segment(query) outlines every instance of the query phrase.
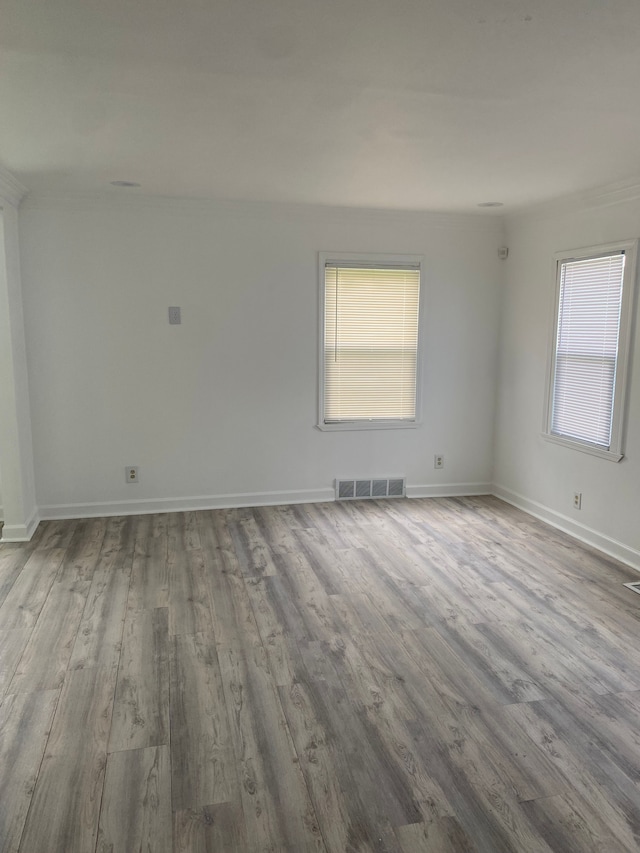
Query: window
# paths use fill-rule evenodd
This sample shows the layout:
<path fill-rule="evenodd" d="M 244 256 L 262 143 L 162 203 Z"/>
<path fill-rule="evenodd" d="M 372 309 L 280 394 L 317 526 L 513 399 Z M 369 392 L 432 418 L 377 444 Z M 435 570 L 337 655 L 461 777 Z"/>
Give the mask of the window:
<path fill-rule="evenodd" d="M 629 242 L 557 255 L 557 280 L 553 344 L 551 356 L 545 438 L 617 461 L 622 458 L 622 429 L 635 270 L 636 242 Z"/>
<path fill-rule="evenodd" d="M 319 427 L 325 429 L 381 428 L 415 426 L 418 418 L 418 328 L 421 262 L 420 257 L 328 255 L 320 254 L 321 307 L 320 410 Z"/>

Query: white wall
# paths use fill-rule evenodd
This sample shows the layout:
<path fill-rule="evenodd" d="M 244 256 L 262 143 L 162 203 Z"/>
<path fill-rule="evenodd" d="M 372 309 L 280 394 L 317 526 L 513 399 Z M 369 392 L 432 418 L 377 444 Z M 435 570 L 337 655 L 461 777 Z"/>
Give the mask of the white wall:
<path fill-rule="evenodd" d="M 406 475 L 414 494 L 491 484 L 501 263 L 495 250 L 503 242 L 501 222 L 493 218 L 256 205 L 141 200 L 28 200 L 20 210 L 25 319 L 32 413 L 37 500 L 44 516 L 78 514 L 90 502 L 96 513 L 129 508 L 113 502 L 170 498 L 167 506 L 198 505 L 190 498 L 220 496 L 219 503 L 239 503 L 238 494 L 285 500 L 330 497 L 335 476 Z M 318 312 L 317 251 L 424 253 L 424 421 L 417 430 L 322 432 L 316 429 Z M 182 306 L 182 326 L 168 326 L 167 306 Z M 125 484 L 124 466 L 140 465 L 140 484 Z M 445 469 L 433 470 L 433 453 L 445 454 Z"/>
<path fill-rule="evenodd" d="M 539 210 L 511 218 L 507 224 L 507 243 L 510 248 L 503 301 L 499 404 L 496 422 L 495 466 L 494 479 L 499 494 L 640 568 L 640 343 L 633 349 L 624 460 L 616 463 L 547 442 L 541 436 L 552 306 L 555 281 L 554 252 L 640 237 L 640 199 L 633 198 L 614 204 L 607 196 L 598 203 L 571 204 Z M 582 491 L 582 510 L 572 509 L 573 492 Z"/>

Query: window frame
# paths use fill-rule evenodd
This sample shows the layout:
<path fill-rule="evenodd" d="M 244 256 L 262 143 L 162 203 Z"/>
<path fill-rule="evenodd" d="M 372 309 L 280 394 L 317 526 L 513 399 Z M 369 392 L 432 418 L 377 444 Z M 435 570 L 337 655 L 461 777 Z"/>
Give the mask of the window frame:
<path fill-rule="evenodd" d="M 317 428 L 323 431 L 338 431 L 396 429 L 415 429 L 422 423 L 422 396 L 421 392 L 422 380 L 423 327 L 424 307 L 424 255 L 412 254 L 324 252 L 318 252 L 319 306 L 318 377 L 318 399 Z M 356 421 L 324 422 L 325 378 L 324 374 L 325 354 L 324 350 L 325 330 L 325 264 L 335 262 L 361 263 L 371 265 L 390 266 L 394 264 L 407 264 L 418 265 L 420 273 L 420 289 L 418 303 L 418 339 L 416 355 L 416 386 L 415 419 L 411 421 L 385 419 L 365 421 Z"/>
<path fill-rule="evenodd" d="M 623 445 L 632 335 L 635 295 L 638 239 L 633 239 L 559 252 L 554 255 L 555 275 L 551 331 L 549 338 L 547 377 L 542 437 L 547 441 L 618 463 L 624 456 Z M 622 252 L 625 254 L 620 321 L 613 394 L 613 406 L 610 444 L 608 449 L 589 442 L 552 433 L 553 400 L 559 313 L 560 307 L 561 267 L 563 262 L 602 257 Z"/>

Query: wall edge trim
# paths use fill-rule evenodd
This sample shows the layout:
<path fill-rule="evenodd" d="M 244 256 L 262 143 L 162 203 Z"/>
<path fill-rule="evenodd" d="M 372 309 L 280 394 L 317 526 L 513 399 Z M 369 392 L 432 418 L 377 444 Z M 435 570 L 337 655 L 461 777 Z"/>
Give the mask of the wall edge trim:
<path fill-rule="evenodd" d="M 46 505 L 39 508 L 24 525 L 4 525 L 1 542 L 29 542 L 41 520 L 52 520 L 201 510 L 306 503 L 331 502 L 335 500 L 335 491 L 332 487 L 319 489 L 233 494 L 171 498 L 142 499 L 138 500 Z M 640 572 L 640 551 L 562 514 L 538 502 L 498 484 L 482 483 L 454 483 L 406 486 L 407 499 L 475 496 L 491 494 L 568 534 L 585 544 L 592 547 Z"/>
<path fill-rule="evenodd" d="M 31 539 L 41 519 L 40 514 L 36 508 L 28 520 L 24 524 L 4 525 L 2 529 L 2 535 L 0 543 L 27 542 Z"/>
<path fill-rule="evenodd" d="M 21 183 L 14 175 L 0 164 L 0 198 L 5 200 L 17 208 L 28 192 L 28 188 Z"/>
<path fill-rule="evenodd" d="M 492 483 L 460 483 L 440 484 L 418 485 L 411 486 L 407 485 L 406 490 L 406 496 L 409 498 L 420 498 L 455 497 L 487 495 L 492 493 Z"/>
<path fill-rule="evenodd" d="M 41 505 L 39 511 L 41 520 L 54 520 L 146 514 L 275 505 L 328 502 L 335 501 L 335 488 L 329 487 L 319 489 L 196 496 L 65 504 Z M 492 494 L 491 483 L 462 483 L 456 484 L 407 486 L 407 498 L 472 496 Z"/>
<path fill-rule="evenodd" d="M 335 490 L 331 488 L 317 489 L 197 496 L 139 499 L 132 500 L 44 505 L 40 507 L 40 515 L 43 520 L 50 520 L 135 515 L 217 509 L 307 503 L 327 502 L 335 500 Z"/>
<path fill-rule="evenodd" d="M 542 504 L 498 484 L 494 484 L 492 494 L 510 504 L 570 535 L 579 541 L 594 548 L 640 572 L 640 551 L 630 547 L 594 529 L 580 523 Z"/>
<path fill-rule="evenodd" d="M 62 209 L 82 212 L 108 210 L 114 211 L 149 209 L 171 213 L 233 217 L 291 221 L 296 222 L 302 220 L 334 223 L 338 221 L 396 222 L 400 225 L 410 221 L 419 221 L 431 227 L 466 228 L 497 234 L 503 230 L 503 217 L 465 211 L 448 211 L 336 206 L 299 202 L 237 200 L 216 198 L 179 197 L 142 194 L 125 196 L 107 192 L 61 193 L 30 192 L 23 205 L 24 211 L 53 210 L 58 211 Z"/>
<path fill-rule="evenodd" d="M 504 215 L 507 223 L 527 219 L 534 220 L 605 208 L 612 206 L 634 202 L 640 198 L 640 180 L 637 176 L 626 180 L 608 184 L 586 190 L 569 193 L 550 199 L 523 206 Z"/>

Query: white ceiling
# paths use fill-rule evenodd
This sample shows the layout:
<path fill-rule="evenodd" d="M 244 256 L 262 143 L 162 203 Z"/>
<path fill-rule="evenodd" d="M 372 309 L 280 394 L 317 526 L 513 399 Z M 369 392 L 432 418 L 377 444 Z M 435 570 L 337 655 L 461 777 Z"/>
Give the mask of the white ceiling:
<path fill-rule="evenodd" d="M 501 200 L 507 210 L 640 174 L 640 2 L 633 0 L 0 0 L 0 163 L 35 192 L 121 192 L 431 210 L 475 210 L 478 202 Z M 115 190 L 112 180 L 138 181 L 143 190 Z"/>

